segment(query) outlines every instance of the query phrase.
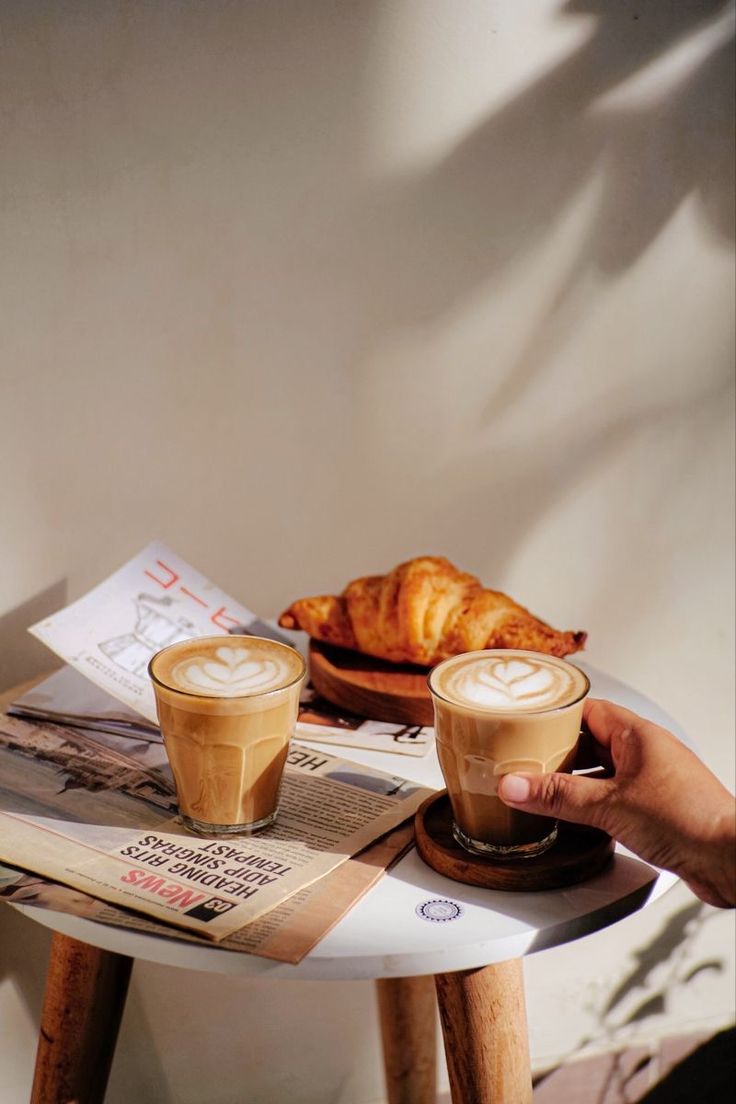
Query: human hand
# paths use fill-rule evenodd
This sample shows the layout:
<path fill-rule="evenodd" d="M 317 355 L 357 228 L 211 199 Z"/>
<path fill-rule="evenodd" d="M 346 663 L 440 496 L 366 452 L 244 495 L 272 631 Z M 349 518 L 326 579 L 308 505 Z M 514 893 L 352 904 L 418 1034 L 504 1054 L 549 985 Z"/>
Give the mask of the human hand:
<path fill-rule="evenodd" d="M 736 907 L 736 805 L 731 794 L 690 749 L 665 729 L 609 701 L 587 699 L 583 718 L 595 741 L 602 762 L 611 770 L 603 777 L 554 773 L 544 775 L 512 774 L 501 779 L 498 794 L 507 805 L 525 811 L 601 828 L 644 860 L 678 875 L 703 902 L 720 907 Z"/>

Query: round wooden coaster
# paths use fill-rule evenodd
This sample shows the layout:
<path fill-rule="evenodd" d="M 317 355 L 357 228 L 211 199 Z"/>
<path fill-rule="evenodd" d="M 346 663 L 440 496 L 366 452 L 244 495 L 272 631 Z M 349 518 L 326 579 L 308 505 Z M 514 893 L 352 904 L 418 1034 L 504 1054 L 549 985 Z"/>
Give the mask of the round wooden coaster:
<path fill-rule="evenodd" d="M 559 822 L 557 842 L 546 852 L 533 858 L 500 860 L 472 855 L 457 843 L 452 834 L 452 816 L 447 791 L 443 790 L 427 799 L 415 813 L 415 836 L 417 851 L 425 863 L 444 876 L 463 883 L 488 888 L 515 891 L 534 891 L 558 888 L 580 882 L 598 872 L 611 858 L 615 845 L 610 836 L 600 830 Z"/>
<path fill-rule="evenodd" d="M 310 677 L 315 690 L 324 698 L 351 713 L 383 721 L 421 725 L 432 725 L 434 721 L 432 702 L 427 685 L 429 669 L 410 665 L 394 664 L 355 652 L 312 641 L 309 647 Z"/>

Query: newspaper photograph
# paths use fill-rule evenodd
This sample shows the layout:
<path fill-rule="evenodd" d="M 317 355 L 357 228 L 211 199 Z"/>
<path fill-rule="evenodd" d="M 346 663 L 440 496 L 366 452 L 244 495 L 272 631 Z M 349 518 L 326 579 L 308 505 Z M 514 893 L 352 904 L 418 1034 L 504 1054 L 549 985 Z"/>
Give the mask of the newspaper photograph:
<path fill-rule="evenodd" d="M 292 744 L 284 775 L 278 818 L 272 826 L 251 837 L 205 838 L 192 835 L 178 822 L 172 781 L 162 747 L 143 741 L 132 752 L 119 747 L 125 737 L 30 722 L 4 715 L 0 719 L 0 861 L 218 942 L 335 870 L 367 846 L 409 819 L 430 791 L 402 778 Z"/>

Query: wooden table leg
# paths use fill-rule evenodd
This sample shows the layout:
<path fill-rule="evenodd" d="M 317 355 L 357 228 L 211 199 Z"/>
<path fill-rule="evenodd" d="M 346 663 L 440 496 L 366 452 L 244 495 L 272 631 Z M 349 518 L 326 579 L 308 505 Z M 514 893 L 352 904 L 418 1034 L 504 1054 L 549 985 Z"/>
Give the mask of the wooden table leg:
<path fill-rule="evenodd" d="M 432 976 L 421 977 L 380 979 L 376 981 L 378 997 L 388 1104 L 436 1104 L 436 1031 L 437 1021 L 435 992 Z"/>
<path fill-rule="evenodd" d="M 532 1104 L 532 1087 L 521 959 L 517 959 L 477 969 L 437 975 L 435 980 L 453 1104 Z"/>
<path fill-rule="evenodd" d="M 31 1104 L 99 1104 L 103 1101 L 126 997 L 133 959 L 96 948 L 55 932 L 52 940 L 31 1098 Z"/>

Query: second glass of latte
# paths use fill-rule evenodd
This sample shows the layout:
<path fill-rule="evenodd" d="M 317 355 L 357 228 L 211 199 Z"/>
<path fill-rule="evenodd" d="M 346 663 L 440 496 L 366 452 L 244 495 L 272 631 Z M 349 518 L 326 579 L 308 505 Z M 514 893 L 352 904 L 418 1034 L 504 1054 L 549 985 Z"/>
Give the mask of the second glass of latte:
<path fill-rule="evenodd" d="M 248 834 L 268 826 L 275 819 L 284 767 L 297 716 L 300 691 L 306 674 L 305 660 L 294 648 L 262 637 L 223 635 L 185 640 L 166 647 L 154 656 L 149 666 L 163 739 L 174 777 L 182 822 L 191 830 L 202 835 Z"/>
<path fill-rule="evenodd" d="M 535 857 L 551 847 L 557 836 L 557 822 L 510 808 L 496 795 L 501 776 L 514 772 L 539 773 L 571 770 L 578 744 L 584 701 L 591 687 L 587 676 L 573 664 L 549 655 L 522 650 L 500 649 L 465 653 L 445 660 L 432 670 L 428 682 L 434 705 L 437 751 L 452 810 L 454 837 L 467 851 L 493 859 L 514 859 Z"/>

